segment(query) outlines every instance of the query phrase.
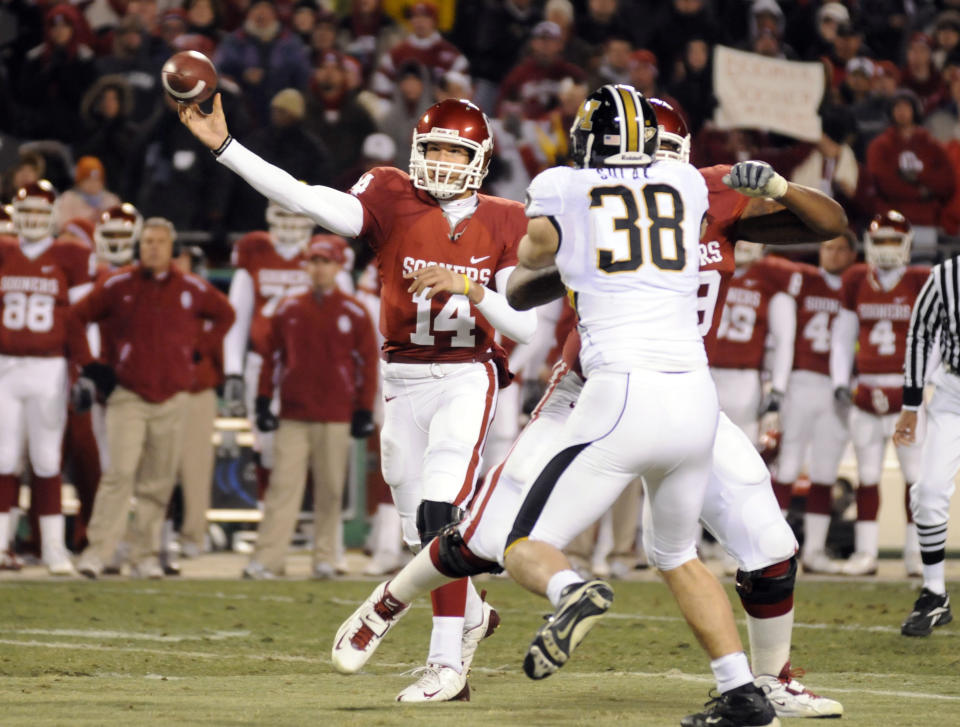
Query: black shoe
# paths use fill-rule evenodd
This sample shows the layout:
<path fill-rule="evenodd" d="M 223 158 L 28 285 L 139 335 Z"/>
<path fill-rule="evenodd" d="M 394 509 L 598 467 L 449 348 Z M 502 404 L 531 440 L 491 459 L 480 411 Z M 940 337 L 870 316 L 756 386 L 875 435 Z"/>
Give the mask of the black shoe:
<path fill-rule="evenodd" d="M 774 709 L 761 689 L 750 683 L 716 696 L 704 705 L 708 708 L 703 712 L 687 716 L 681 722 L 681 727 L 779 727 L 780 723 Z"/>
<path fill-rule="evenodd" d="M 920 595 L 913 606 L 913 610 L 902 625 L 901 630 L 902 635 L 909 636 L 927 636 L 931 634 L 934 627 L 946 624 L 953 620 L 952 619 L 948 594 L 937 594 L 924 587 Z"/>
<path fill-rule="evenodd" d="M 556 611 L 538 631 L 529 648 L 523 663 L 524 672 L 532 679 L 542 679 L 554 673 L 566 662 L 570 655 L 610 606 L 614 596 L 612 587 L 601 579 L 568 585 L 561 593 L 560 603 Z"/>

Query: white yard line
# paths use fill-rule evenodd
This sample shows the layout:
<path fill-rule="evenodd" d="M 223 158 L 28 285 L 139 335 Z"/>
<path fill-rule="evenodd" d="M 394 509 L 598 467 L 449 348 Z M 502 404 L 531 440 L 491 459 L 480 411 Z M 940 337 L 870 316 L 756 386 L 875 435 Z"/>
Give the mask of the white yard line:
<path fill-rule="evenodd" d="M 46 636 L 56 636 L 101 639 L 118 639 L 143 640 L 174 643 L 184 641 L 219 641 L 228 639 L 243 638 L 249 636 L 251 632 L 247 631 L 214 631 L 203 634 L 178 634 L 174 635 L 137 632 L 102 630 L 18 628 L 0 628 L 0 633 Z"/>

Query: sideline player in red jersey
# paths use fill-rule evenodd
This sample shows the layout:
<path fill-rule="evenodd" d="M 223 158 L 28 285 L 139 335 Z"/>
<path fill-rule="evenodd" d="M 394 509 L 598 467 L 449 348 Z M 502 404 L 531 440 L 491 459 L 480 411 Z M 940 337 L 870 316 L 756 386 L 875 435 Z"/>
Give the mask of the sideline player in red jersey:
<path fill-rule="evenodd" d="M 856 265 L 845 271 L 841 296 L 842 308 L 833 327 L 830 372 L 838 404 L 849 412 L 850 433 L 858 462 L 857 517 L 855 528 L 855 552 L 841 568 L 844 575 L 869 575 L 877 572 L 879 489 L 886 447 L 894 432 L 902 401 L 903 371 L 907 334 L 913 305 L 930 272 L 928 266 L 909 266 L 912 232 L 910 223 L 901 213 L 892 210 L 874 217 L 864 235 L 865 263 Z M 915 444 L 895 446 L 906 485 L 905 497 L 907 521 L 904 557 L 908 574 L 920 572 L 919 541 L 909 505 L 909 489 L 919 475 L 921 447 Z M 850 385 L 854 364 L 857 371 L 856 384 Z"/>
<path fill-rule="evenodd" d="M 800 264 L 790 265 L 793 271 L 790 286 L 796 297 L 796 331 L 793 370 L 790 374 L 782 407 L 782 440 L 775 470 L 774 491 L 783 510 L 789 506 L 793 484 L 812 450 L 808 465 L 811 482 L 804 519 L 804 542 L 801 560 L 805 571 L 831 573 L 839 572 L 839 565 L 825 555 L 825 546 L 830 517 L 831 491 L 849 435 L 847 424 L 837 416 L 829 372 L 830 338 L 833 325 L 840 308 L 841 274 L 856 260 L 856 242 L 853 232 L 848 233 L 822 243 L 819 250 L 819 267 Z"/>
<path fill-rule="evenodd" d="M 780 717 L 826 717 L 842 715 L 841 703 L 810 693 L 791 675 L 790 658 L 797 543 L 773 496 L 768 469 L 747 436 L 722 413 L 714 448 L 713 469 L 700 520 L 738 561 L 737 589 L 746 612 L 753 670 Z M 358 671 L 413 597 L 459 573 L 493 570 L 503 563 L 505 541 L 526 490 L 543 465 L 544 452 L 558 436 L 584 384 L 579 371 L 579 337 L 575 330 L 568 338 L 547 391 L 506 460 L 498 466 L 478 496 L 466 522 L 454 533 L 446 533 L 391 580 L 379 585 L 363 605 L 343 623 L 334 645 L 333 658 Z M 700 170 L 707 183 L 710 204 L 700 245 L 700 290 L 701 334 L 717 327 L 734 265 L 734 240 L 746 238 L 777 244 L 831 238 L 846 228 L 846 218 L 840 206 L 819 192 L 788 183 L 764 164 L 751 162 L 741 166 L 736 185 L 726 164 Z M 508 293 L 515 307 L 529 308 L 556 298 L 564 290 L 556 271 L 531 271 L 520 268 L 513 275 Z M 689 161 L 689 136 L 684 122 L 672 108 L 652 98 L 660 126 L 661 146 L 657 158 Z M 354 630 L 359 621 L 376 635 L 361 648 L 341 648 L 340 632 Z M 763 198 L 779 183 L 779 203 Z M 652 535 L 652 523 L 644 522 L 644 539 Z M 725 178 L 740 188 L 732 190 Z"/>
<path fill-rule="evenodd" d="M 279 303 L 285 296 L 310 290 L 310 279 L 304 267 L 305 261 L 304 252 L 315 225 L 308 216 L 288 211 L 273 201 L 267 205 L 266 218 L 269 230 L 248 232 L 235 243 L 230 261 L 235 269 L 229 291 L 229 299 L 238 315 L 224 342 L 224 397 L 228 415 L 248 416 L 253 424 L 255 419 L 254 404 L 263 357 L 267 354 L 270 320 Z M 262 500 L 273 464 L 273 432 L 262 432 L 252 425 L 257 456 L 258 500 Z M 280 404 L 276 400 L 272 406 L 276 415 Z"/>
<path fill-rule="evenodd" d="M 477 193 L 492 157 L 493 140 L 486 116 L 470 102 L 448 99 L 428 109 L 415 127 L 409 173 L 381 166 L 364 174 L 347 194 L 322 186 L 303 186 L 289 175 L 251 153 L 229 135 L 218 94 L 211 114 L 205 116 L 196 105 L 180 108 L 181 121 L 229 167 L 267 197 L 345 237 L 363 236 L 377 254 L 382 300 L 380 327 L 385 337 L 381 367 L 385 408 L 381 456 L 383 475 L 391 487 L 402 519 L 405 542 L 418 548 L 458 519 L 474 493 L 480 458 L 497 399 L 498 384 L 508 380 L 493 342 L 494 329 L 517 341 L 530 341 L 536 326 L 536 312 L 513 310 L 501 292 L 516 263 L 516 247 L 527 226 L 522 204 Z M 398 701 L 445 701 L 470 698 L 466 676 L 479 641 L 496 627 L 500 617 L 463 578 L 433 593 L 434 617 L 430 653 L 417 681 L 398 695 Z"/>
<path fill-rule="evenodd" d="M 39 519 L 43 561 L 52 575 L 72 575 L 76 573 L 65 547 L 64 520 L 61 509 L 61 449 L 67 414 L 67 356 L 70 339 L 69 305 L 90 291 L 96 258 L 89 249 L 78 243 L 54 238 L 56 193 L 50 182 L 43 180 L 20 188 L 13 199 L 13 220 L 18 238 L 3 238 L 0 242 L 0 292 L 2 299 L 0 322 L 0 500 L 0 543 L 9 542 L 9 510 L 17 503 L 19 488 L 17 469 L 20 464 L 22 444 L 25 440 L 33 472 L 32 497 Z"/>

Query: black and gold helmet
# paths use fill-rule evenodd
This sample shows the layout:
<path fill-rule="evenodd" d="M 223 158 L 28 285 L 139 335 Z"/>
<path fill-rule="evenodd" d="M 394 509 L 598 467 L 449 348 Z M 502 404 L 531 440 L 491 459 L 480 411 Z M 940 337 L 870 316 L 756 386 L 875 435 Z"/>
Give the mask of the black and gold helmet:
<path fill-rule="evenodd" d="M 613 166 L 640 166 L 652 163 L 659 144 L 658 122 L 653 108 L 644 95 L 631 86 L 623 84 L 610 84 L 598 88 L 584 100 L 570 130 L 571 156 L 577 167 L 590 168 Z"/>

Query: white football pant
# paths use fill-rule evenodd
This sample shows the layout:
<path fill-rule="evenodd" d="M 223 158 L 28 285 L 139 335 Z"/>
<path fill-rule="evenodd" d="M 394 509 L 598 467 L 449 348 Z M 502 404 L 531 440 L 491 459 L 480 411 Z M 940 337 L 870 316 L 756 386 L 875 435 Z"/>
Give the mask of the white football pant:
<path fill-rule="evenodd" d="M 795 370 L 790 375 L 781 411 L 782 439 L 776 467 L 776 478 L 787 485 L 796 481 L 805 465 L 811 482 L 819 484 L 830 484 L 835 482 L 844 450 L 849 439 L 849 431 L 846 423 L 837 415 L 832 384 L 829 376 L 806 370 Z"/>
<path fill-rule="evenodd" d="M 40 477 L 52 477 L 60 473 L 63 434 L 66 425 L 68 384 L 66 359 L 59 357 L 26 357 L 0 355 L 0 474 L 15 474 L 19 469 L 25 440 L 33 472 Z"/>
<path fill-rule="evenodd" d="M 759 441 L 759 409 L 762 399 L 762 389 L 759 371 L 750 369 L 711 368 L 710 372 L 716 384 L 717 392 L 720 408 L 735 424 L 743 430 L 752 443 Z"/>

